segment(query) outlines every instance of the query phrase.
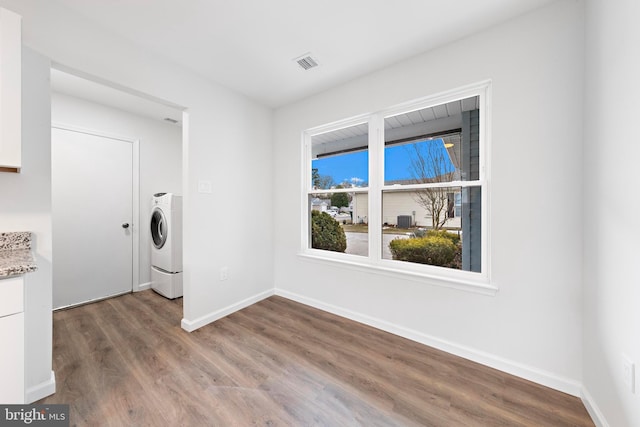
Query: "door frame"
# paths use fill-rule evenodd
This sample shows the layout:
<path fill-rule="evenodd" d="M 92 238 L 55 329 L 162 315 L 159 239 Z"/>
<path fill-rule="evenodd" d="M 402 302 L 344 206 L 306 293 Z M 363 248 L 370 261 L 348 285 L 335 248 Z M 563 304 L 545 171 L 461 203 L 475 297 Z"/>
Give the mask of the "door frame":
<path fill-rule="evenodd" d="M 141 286 L 139 282 L 140 258 L 140 232 L 142 228 L 142 224 L 140 220 L 140 196 L 139 192 L 140 180 L 140 172 L 139 139 L 134 138 L 77 126 L 59 122 L 52 121 L 51 128 L 75 132 L 126 142 L 132 144 L 132 214 L 133 224 L 131 225 L 132 235 L 132 276 L 131 281 L 132 285 L 131 292 L 137 292 L 148 288 L 149 286 Z"/>

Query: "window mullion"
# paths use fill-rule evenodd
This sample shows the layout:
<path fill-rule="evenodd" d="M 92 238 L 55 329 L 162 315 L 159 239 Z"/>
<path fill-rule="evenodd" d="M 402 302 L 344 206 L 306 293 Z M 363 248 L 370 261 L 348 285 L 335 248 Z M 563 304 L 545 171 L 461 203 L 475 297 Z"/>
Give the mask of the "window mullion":
<path fill-rule="evenodd" d="M 381 114 L 377 114 L 371 117 L 369 132 L 369 223 L 368 231 L 369 233 L 369 258 L 373 263 L 378 264 L 381 259 L 382 237 L 382 196 L 381 191 L 384 181 L 384 120 Z"/>
<path fill-rule="evenodd" d="M 302 210 L 303 214 L 301 224 L 301 250 L 304 251 L 310 247 L 310 233 L 309 214 L 310 216 L 309 198 L 311 187 L 311 138 L 308 132 L 303 133 L 303 148 L 302 157 L 303 161 L 302 176 L 300 180 L 302 187 Z"/>
<path fill-rule="evenodd" d="M 489 232 L 490 226 L 489 203 L 489 186 L 487 183 L 490 179 L 490 170 L 489 165 L 490 136 L 491 110 L 489 107 L 491 95 L 491 90 L 488 84 L 484 91 L 479 94 L 480 101 L 479 122 L 479 135 L 480 143 L 479 147 L 480 159 L 480 164 L 479 177 L 483 184 L 482 189 L 481 213 L 483 221 L 482 222 L 481 239 L 482 243 L 481 252 L 481 270 L 488 278 L 490 275 L 490 267 Z"/>
<path fill-rule="evenodd" d="M 361 188 L 351 188 L 329 189 L 311 189 L 307 191 L 307 195 L 320 194 L 326 194 L 349 193 L 367 193 L 369 189 L 366 186 Z"/>
<path fill-rule="evenodd" d="M 416 190 L 430 188 L 453 188 L 460 187 L 464 188 L 469 187 L 476 187 L 483 186 L 484 183 L 480 180 L 473 181 L 450 181 L 446 182 L 424 183 L 419 184 L 397 185 L 385 185 L 380 188 L 384 191 L 411 190 Z"/>

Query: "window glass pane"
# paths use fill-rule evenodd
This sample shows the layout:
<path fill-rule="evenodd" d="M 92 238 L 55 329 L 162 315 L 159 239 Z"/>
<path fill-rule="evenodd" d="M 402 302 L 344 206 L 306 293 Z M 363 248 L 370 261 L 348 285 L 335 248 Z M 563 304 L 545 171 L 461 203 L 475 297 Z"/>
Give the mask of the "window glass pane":
<path fill-rule="evenodd" d="M 414 190 L 403 190 L 383 191 L 382 210 L 383 227 L 382 234 L 382 258 L 415 263 L 432 265 L 468 271 L 480 272 L 481 266 L 481 187 L 439 187 Z"/>
<path fill-rule="evenodd" d="M 366 215 L 367 193 L 341 192 L 332 194 L 314 193 L 309 195 L 310 216 L 309 221 L 309 248 L 319 249 L 336 252 L 341 252 L 354 255 L 368 256 L 368 225 Z M 359 209 L 360 204 L 365 204 L 365 210 Z M 343 201 L 347 201 L 345 206 L 339 206 Z M 361 217 L 355 216 L 357 211 Z"/>
<path fill-rule="evenodd" d="M 479 97 L 476 96 L 385 118 L 385 147 L 384 154 L 385 160 L 384 185 L 401 185 L 475 180 L 479 179 Z"/>
<path fill-rule="evenodd" d="M 365 123 L 314 136 L 310 139 L 312 145 L 311 184 L 313 189 L 352 188 L 357 187 L 366 187 L 368 183 L 368 124 Z"/>

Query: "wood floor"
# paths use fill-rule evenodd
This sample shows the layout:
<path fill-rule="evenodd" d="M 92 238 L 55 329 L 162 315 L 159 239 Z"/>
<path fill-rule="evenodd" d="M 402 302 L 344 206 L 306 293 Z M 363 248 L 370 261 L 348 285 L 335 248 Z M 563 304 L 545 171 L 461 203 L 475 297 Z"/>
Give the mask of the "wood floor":
<path fill-rule="evenodd" d="M 179 326 L 182 315 L 181 300 L 169 301 L 149 290 L 54 313 L 54 367 L 57 383 L 57 393 L 37 403 L 70 403 L 71 425 L 156 426 L 483 426 L 594 426 L 579 399 L 381 331 L 275 296 L 191 333 L 184 332 Z"/>

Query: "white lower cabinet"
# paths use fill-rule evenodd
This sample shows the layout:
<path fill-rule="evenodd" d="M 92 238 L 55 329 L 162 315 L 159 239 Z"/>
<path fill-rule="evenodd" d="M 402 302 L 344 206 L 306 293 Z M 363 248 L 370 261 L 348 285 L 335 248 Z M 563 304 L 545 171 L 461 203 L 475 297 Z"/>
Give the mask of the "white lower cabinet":
<path fill-rule="evenodd" d="M 25 356 L 24 347 L 24 279 L 20 276 L 0 280 L 0 343 L 0 379 L 0 404 L 25 404 L 25 377 L 24 362 Z"/>

